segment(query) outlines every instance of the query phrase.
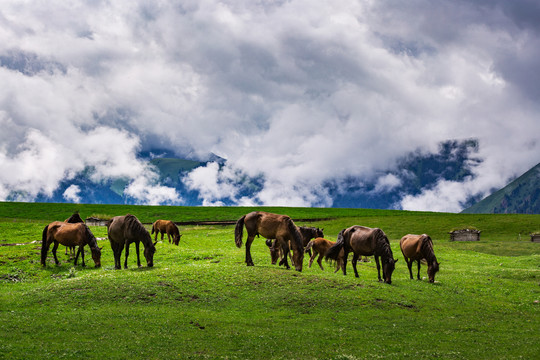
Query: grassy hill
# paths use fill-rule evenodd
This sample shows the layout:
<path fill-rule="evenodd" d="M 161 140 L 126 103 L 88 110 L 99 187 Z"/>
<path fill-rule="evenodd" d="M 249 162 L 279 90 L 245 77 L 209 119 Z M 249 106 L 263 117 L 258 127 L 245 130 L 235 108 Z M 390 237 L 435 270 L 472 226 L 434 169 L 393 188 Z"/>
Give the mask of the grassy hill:
<path fill-rule="evenodd" d="M 507 213 L 540 214 L 540 163 L 519 177 L 503 188 L 497 191 L 470 207 L 464 210 L 463 213 L 500 213 Z"/>
<path fill-rule="evenodd" d="M 272 211 L 289 214 L 301 224 L 322 227 L 328 239 L 335 240 L 340 229 L 355 224 L 381 227 L 389 236 L 394 257 L 399 259 L 390 285 L 378 283 L 374 261 L 358 265 L 360 277 L 355 279 L 349 263 L 347 276 L 336 274 L 328 263 L 323 272 L 315 265 L 308 269 L 306 257 L 302 273 L 273 265 L 263 238 L 257 238 L 251 247 L 255 267 L 244 266 L 244 248 L 235 248 L 233 236 L 234 226 L 181 226 L 182 239 L 179 246 L 158 242 L 154 268 L 137 268 L 135 249 L 131 247 L 127 270 L 113 270 L 113 255 L 107 240 L 100 240 L 103 268 L 94 269 L 92 259 L 87 259 L 89 267 L 74 266 L 61 247 L 59 251 L 60 265 L 55 266 L 50 253 L 45 269 L 39 265 L 40 244 L 30 242 L 40 239 L 43 227 L 52 220 L 64 219 L 77 209 L 84 219 L 91 212 L 114 215 L 131 212 L 147 223 L 161 217 L 176 219 L 236 219 L 254 208 L 222 208 L 97 205 L 0 203 L 0 243 L 20 243 L 25 245 L 0 247 L 0 358 L 13 359 L 77 358 L 98 359 L 294 359 L 430 359 L 537 358 L 540 350 L 537 339 L 540 326 L 539 245 L 518 234 L 531 232 L 540 222 L 540 215 L 497 215 L 451 214 L 349 209 L 266 208 Z M 434 284 L 410 279 L 407 268 L 399 249 L 399 238 L 408 232 L 433 234 L 436 255 L 442 266 Z M 464 223 L 482 230 L 482 241 L 473 243 L 450 242 L 447 231 Z M 97 238 L 107 237 L 105 227 L 90 227 Z M 420 276 L 426 276 L 426 268 L 423 264 Z"/>

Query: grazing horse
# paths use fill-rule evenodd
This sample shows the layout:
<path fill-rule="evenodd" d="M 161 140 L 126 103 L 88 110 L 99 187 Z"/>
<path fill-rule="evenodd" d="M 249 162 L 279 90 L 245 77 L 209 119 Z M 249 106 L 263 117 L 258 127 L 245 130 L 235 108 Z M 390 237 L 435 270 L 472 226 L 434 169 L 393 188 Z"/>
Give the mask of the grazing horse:
<path fill-rule="evenodd" d="M 171 244 L 171 235 L 173 238 L 173 244 L 178 245 L 181 237 L 182 236 L 179 232 L 178 228 L 172 221 L 168 220 L 156 220 L 153 224 L 151 234 L 155 234 L 155 241 L 157 241 L 157 237 L 160 232 L 161 234 L 161 239 L 163 242 L 164 234 L 167 234 L 169 242 Z"/>
<path fill-rule="evenodd" d="M 78 212 L 76 212 L 73 214 L 67 219 L 63 222 L 70 223 L 84 223 Z M 70 254 L 71 256 L 75 255 L 75 246 L 66 246 L 65 253 L 65 255 L 68 255 L 68 249 L 69 247 Z"/>
<path fill-rule="evenodd" d="M 353 256 L 352 263 L 356 278 L 359 277 L 356 266 L 360 256 L 369 256 L 374 255 L 377 268 L 379 281 L 383 280 L 380 274 L 380 270 L 379 257 L 381 257 L 382 262 L 384 282 L 391 284 L 391 275 L 395 268 L 395 263 L 398 261 L 393 256 L 389 241 L 385 233 L 380 228 L 371 228 L 355 225 L 341 231 L 335 244 L 329 249 L 325 255 L 326 259 L 330 259 L 337 260 L 342 249 L 344 250 L 344 259 L 347 259 L 349 251 L 353 251 Z M 344 276 L 346 274 L 346 260 L 342 267 Z"/>
<path fill-rule="evenodd" d="M 307 245 L 311 239 L 319 237 L 324 237 L 323 229 L 313 227 L 309 227 L 299 226 L 298 228 L 302 236 L 303 240 L 303 248 Z M 271 257 L 271 261 L 272 265 L 276 265 L 277 260 L 281 258 L 279 265 L 283 265 L 284 262 L 283 257 L 283 249 L 278 245 L 276 240 L 267 239 L 266 244 L 269 248 Z M 289 252 L 289 257 L 294 266 L 294 262 Z M 311 249 L 308 252 L 311 257 Z M 289 245 L 290 248 L 290 242 Z"/>
<path fill-rule="evenodd" d="M 420 280 L 420 274 L 421 260 L 424 259 L 427 261 L 429 282 L 434 283 L 435 275 L 439 270 L 439 264 L 434 253 L 432 239 L 427 234 L 417 235 L 407 234 L 400 241 L 400 245 L 401 251 L 407 264 L 410 275 L 410 279 L 413 279 L 412 268 L 412 263 L 417 260 L 418 268 L 417 279 Z"/>
<path fill-rule="evenodd" d="M 309 266 L 310 268 L 315 258 L 318 256 L 317 262 L 322 270 L 324 270 L 322 263 L 323 258 L 329 248 L 335 244 L 335 242 L 325 239 L 321 237 L 316 238 L 316 239 L 309 241 L 305 249 L 305 253 L 313 249 L 313 255 L 311 255 L 309 262 Z M 336 270 L 333 272 L 336 273 L 341 268 L 343 268 L 343 263 L 347 261 L 343 259 L 344 253 L 343 249 L 339 252 L 339 256 L 336 262 Z"/>
<path fill-rule="evenodd" d="M 252 212 L 243 216 L 236 222 L 235 231 L 235 243 L 238 248 L 242 247 L 243 229 L 245 225 L 248 235 L 246 242 L 246 252 L 245 261 L 248 267 L 254 265 L 250 251 L 251 245 L 256 235 L 260 235 L 268 239 L 275 239 L 283 251 L 283 260 L 287 269 L 290 269 L 287 259 L 289 251 L 289 242 L 293 251 L 293 256 L 294 266 L 297 271 L 302 271 L 304 253 L 303 248 L 303 238 L 298 228 L 294 223 L 291 218 L 285 215 L 281 215 L 264 212 Z"/>
<path fill-rule="evenodd" d="M 134 215 L 128 214 L 126 215 L 113 217 L 107 224 L 107 231 L 109 240 L 114 253 L 115 263 L 115 269 L 121 269 L 121 265 L 120 261 L 122 252 L 125 246 L 125 257 L 124 268 L 127 269 L 127 261 L 129 254 L 129 247 L 132 242 L 135 242 L 137 257 L 137 263 L 138 267 L 141 267 L 139 248 L 139 243 L 142 242 L 145 248 L 143 253 L 146 259 L 148 268 L 153 266 L 153 256 L 156 251 L 155 244 L 157 243 L 152 243 L 151 237 L 149 233 L 137 218 Z"/>
<path fill-rule="evenodd" d="M 100 267 L 101 249 L 98 247 L 96 239 L 88 227 L 83 223 L 69 223 L 56 221 L 51 223 L 44 228 L 42 235 L 41 264 L 46 267 L 46 260 L 48 251 L 51 243 L 55 243 L 52 250 L 56 265 L 60 264 L 55 253 L 60 243 L 61 244 L 67 246 L 79 246 L 73 265 L 77 265 L 77 261 L 80 254 L 82 258 L 82 266 L 85 266 L 84 255 L 84 246 L 88 244 L 91 250 L 93 260 L 95 264 L 95 267 Z"/>

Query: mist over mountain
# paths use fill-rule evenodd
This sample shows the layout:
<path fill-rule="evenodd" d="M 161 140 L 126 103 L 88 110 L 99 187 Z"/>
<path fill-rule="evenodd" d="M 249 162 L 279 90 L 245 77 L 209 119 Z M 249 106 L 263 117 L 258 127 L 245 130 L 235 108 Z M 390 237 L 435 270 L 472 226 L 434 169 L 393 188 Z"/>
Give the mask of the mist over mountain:
<path fill-rule="evenodd" d="M 443 141 L 436 152 L 430 153 L 420 150 L 407 154 L 398 160 L 393 168 L 375 175 L 368 180 L 352 176 L 341 177 L 337 176 L 324 182 L 319 191 L 331 199 L 331 206 L 340 207 L 394 209 L 402 209 L 401 202 L 406 196 L 416 196 L 435 187 L 442 181 L 460 182 L 474 177 L 474 168 L 483 162 L 477 156 L 479 145 L 476 139 L 460 140 Z M 209 204 L 205 202 L 208 196 L 204 189 L 191 187 L 189 177 L 196 170 L 202 172 L 214 167 L 217 172 L 226 171 L 227 160 L 210 153 L 202 159 L 189 155 L 180 158 L 174 153 L 166 149 L 152 149 L 139 153 L 139 158 L 144 159 L 155 174 L 151 185 L 154 187 L 173 188 L 178 195 L 174 201 L 169 198 L 159 204 L 195 206 Z M 94 169 L 88 167 L 71 179 L 63 180 L 51 196 L 40 194 L 35 201 L 48 202 L 68 202 L 114 204 L 142 204 L 140 196 L 134 196 L 133 189 L 127 191 L 132 181 L 127 178 L 93 180 Z M 224 191 L 219 195 L 213 195 L 214 205 L 238 205 L 238 199 L 256 198 L 264 186 L 266 180 L 263 175 L 251 176 L 239 171 L 232 176 L 228 176 L 225 184 L 230 191 Z M 469 206 L 479 199 L 469 197 L 463 207 Z M 315 198 L 314 206 L 320 205 Z"/>

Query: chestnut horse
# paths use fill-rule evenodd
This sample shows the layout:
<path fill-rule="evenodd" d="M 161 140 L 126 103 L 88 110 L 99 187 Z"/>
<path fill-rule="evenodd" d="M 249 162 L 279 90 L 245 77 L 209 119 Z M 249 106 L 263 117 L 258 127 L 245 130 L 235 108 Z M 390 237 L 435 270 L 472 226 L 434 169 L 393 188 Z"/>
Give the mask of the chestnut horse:
<path fill-rule="evenodd" d="M 156 220 L 153 224 L 151 234 L 155 234 L 154 240 L 157 241 L 157 237 L 160 232 L 161 234 L 161 239 L 163 242 L 164 234 L 167 234 L 168 239 L 171 244 L 171 235 L 173 238 L 173 244 L 178 246 L 180 241 L 181 235 L 178 228 L 172 221 L 168 220 Z"/>
<path fill-rule="evenodd" d="M 70 223 L 84 223 L 78 212 L 76 212 L 73 214 L 67 219 L 63 222 Z M 76 255 L 75 254 L 75 246 L 66 246 L 65 253 L 66 256 L 68 253 L 68 248 L 70 252 L 70 256 Z"/>
<path fill-rule="evenodd" d="M 380 268 L 379 257 L 381 258 L 383 271 L 383 277 L 385 283 L 391 284 L 391 275 L 395 268 L 395 263 L 398 261 L 393 256 L 389 241 L 385 233 L 380 228 L 371 228 L 355 225 L 341 231 L 335 244 L 329 249 L 325 255 L 326 259 L 330 259 L 337 260 L 342 249 L 344 250 L 344 259 L 347 259 L 349 251 L 353 251 L 353 256 L 352 263 L 356 278 L 359 277 L 356 266 L 360 256 L 369 256 L 374 255 L 377 268 L 379 281 L 383 281 L 380 274 Z M 344 276 L 346 274 L 346 260 L 342 267 Z"/>
<path fill-rule="evenodd" d="M 80 254 L 82 258 L 82 266 L 85 266 L 84 255 L 84 246 L 88 244 L 91 250 L 93 260 L 95 264 L 95 267 L 100 267 L 101 250 L 97 244 L 97 240 L 88 227 L 83 223 L 69 223 L 56 221 L 51 223 L 44 228 L 42 235 L 41 264 L 46 267 L 46 260 L 48 251 L 51 243 L 54 243 L 52 251 L 57 266 L 59 263 L 56 254 L 57 249 L 60 244 L 71 247 L 77 246 L 79 247 L 74 261 L 74 265 L 77 265 L 77 261 Z"/>
<path fill-rule="evenodd" d="M 317 262 L 322 270 L 324 270 L 322 263 L 323 258 L 329 248 L 335 244 L 335 242 L 325 239 L 321 237 L 316 238 L 316 239 L 309 241 L 305 249 L 305 252 L 308 252 L 309 250 L 313 250 L 313 253 L 310 258 L 309 263 L 310 268 L 315 258 L 318 256 Z M 344 253 L 343 249 L 342 249 L 336 262 L 336 270 L 333 272 L 336 273 L 341 268 L 343 268 L 344 258 L 343 260 Z"/>
<path fill-rule="evenodd" d="M 289 241 L 293 252 L 293 260 L 296 271 L 302 271 L 304 253 L 303 248 L 303 238 L 298 228 L 294 223 L 291 218 L 285 215 L 281 215 L 264 212 L 252 212 L 243 216 L 236 222 L 235 231 L 235 243 L 239 249 L 242 245 L 243 231 L 244 225 L 248 233 L 248 237 L 246 241 L 246 250 L 245 261 L 248 267 L 254 265 L 250 251 L 251 245 L 256 235 L 260 235 L 268 239 L 275 239 L 283 251 L 283 260 L 287 269 L 290 269 L 287 259 L 289 251 Z"/>
<path fill-rule="evenodd" d="M 324 237 L 323 229 L 313 227 L 309 227 L 299 226 L 298 229 L 302 235 L 303 241 L 303 248 L 307 245 L 311 239 L 319 237 Z M 284 262 L 283 257 L 283 252 L 282 248 L 278 245 L 276 240 L 267 239 L 265 244 L 269 247 L 271 258 L 271 264 L 274 265 L 278 262 L 276 261 L 281 258 L 279 265 L 283 265 Z M 289 257 L 294 264 L 293 260 L 289 252 Z M 311 257 L 311 249 L 308 252 Z M 290 242 L 289 245 L 290 248 Z"/>
<path fill-rule="evenodd" d="M 413 279 L 412 268 L 412 263 L 417 260 L 418 268 L 417 279 L 420 280 L 420 275 L 421 259 L 426 259 L 428 267 L 427 271 L 429 279 L 429 282 L 434 283 L 435 275 L 439 270 L 439 264 L 434 253 L 432 239 L 427 234 L 417 235 L 407 234 L 400 241 L 400 245 L 401 251 L 407 264 L 410 275 L 410 279 Z"/>
<path fill-rule="evenodd" d="M 124 216 L 117 216 L 111 219 L 107 224 L 107 231 L 109 240 L 114 253 L 115 263 L 115 269 L 121 269 L 120 259 L 122 252 L 125 246 L 125 257 L 124 268 L 127 269 L 127 261 L 129 254 L 129 247 L 132 242 L 135 242 L 137 257 L 137 263 L 138 267 L 141 267 L 139 248 L 139 243 L 142 242 L 145 248 L 143 253 L 146 259 L 148 267 L 152 267 L 154 253 L 156 252 L 155 243 L 152 243 L 151 236 L 149 233 L 137 218 L 134 215 L 128 214 Z"/>

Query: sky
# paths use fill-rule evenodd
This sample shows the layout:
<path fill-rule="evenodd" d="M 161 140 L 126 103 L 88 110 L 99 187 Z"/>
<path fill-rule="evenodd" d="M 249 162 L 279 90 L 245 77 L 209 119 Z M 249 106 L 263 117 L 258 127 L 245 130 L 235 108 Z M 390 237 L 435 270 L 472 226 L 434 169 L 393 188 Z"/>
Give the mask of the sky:
<path fill-rule="evenodd" d="M 213 153 L 228 160 L 224 167 L 211 163 L 188 174 L 184 180 L 189 188 L 200 192 L 204 205 L 219 205 L 226 196 L 243 205 L 332 206 L 332 199 L 324 185 L 327 181 L 352 177 L 376 182 L 382 192 L 396 180 L 382 175 L 401 157 L 413 151 L 436 152 L 440 142 L 450 139 L 478 139 L 481 164 L 473 168 L 474 175 L 462 182 L 443 181 L 417 195 L 404 195 L 397 207 L 410 210 L 460 211 L 464 201 L 471 196 L 484 196 L 540 162 L 540 3 L 534 0 L 514 1 L 375 1 L 371 0 L 183 1 L 106 1 L 4 0 L 0 12 L 0 199 L 31 201 L 39 194 L 52 194 L 62 179 L 70 179 L 90 166 L 96 183 L 118 178 L 131 179 L 126 192 L 146 204 L 182 204 L 182 195 L 172 188 L 158 184 L 156 171 L 136 156 L 143 150 L 167 149 L 177 154 L 202 157 Z M 237 180 L 243 176 L 265 178 L 261 190 L 251 198 L 242 197 Z M 65 195 L 66 200 L 78 200 L 77 188 L 69 188 Z"/>

